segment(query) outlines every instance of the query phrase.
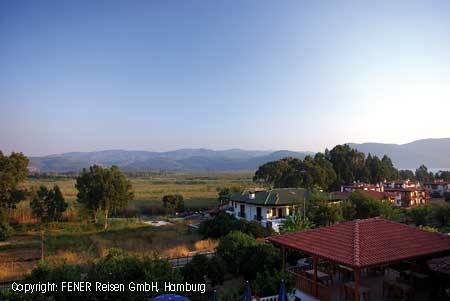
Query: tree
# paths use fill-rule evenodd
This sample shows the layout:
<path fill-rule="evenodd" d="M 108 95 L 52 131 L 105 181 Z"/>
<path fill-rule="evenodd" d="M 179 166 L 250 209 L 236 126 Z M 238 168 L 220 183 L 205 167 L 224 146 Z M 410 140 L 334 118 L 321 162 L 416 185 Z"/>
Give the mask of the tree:
<path fill-rule="evenodd" d="M 317 153 L 314 157 L 310 156 L 307 156 L 302 160 L 295 158 L 288 157 L 277 161 L 266 163 L 258 168 L 253 179 L 256 182 L 262 182 L 269 185 L 272 185 L 278 188 L 295 187 L 326 189 L 335 181 L 336 175 L 333 169 L 332 165 L 322 153 Z"/>
<path fill-rule="evenodd" d="M 285 233 L 298 231 L 305 230 L 313 228 L 314 225 L 310 222 L 308 218 L 303 218 L 302 214 L 298 213 L 298 214 L 292 216 L 288 216 L 282 225 L 280 231 L 281 233 Z"/>
<path fill-rule="evenodd" d="M 228 201 L 231 193 L 239 192 L 243 190 L 243 187 L 234 186 L 232 187 L 217 187 L 216 190 L 218 194 L 218 199 L 220 206 L 222 206 L 224 202 Z"/>
<path fill-rule="evenodd" d="M 426 166 L 425 165 L 421 165 L 415 172 L 415 176 L 417 180 L 418 181 L 422 183 L 426 182 L 430 182 L 434 180 L 434 175 L 432 172 L 428 172 L 428 170 Z"/>
<path fill-rule="evenodd" d="M 438 171 L 435 175 L 435 178 L 441 180 L 448 182 L 450 181 L 450 171 L 443 171 L 442 170 Z"/>
<path fill-rule="evenodd" d="M 417 207 L 413 207 L 409 212 L 410 215 L 414 223 L 417 227 L 420 226 L 424 226 L 428 225 L 430 218 L 431 218 L 432 208 L 431 206 L 419 206 Z"/>
<path fill-rule="evenodd" d="M 380 216 L 386 219 L 397 221 L 401 220 L 401 209 L 387 201 L 380 201 L 373 198 L 363 191 L 362 190 L 358 190 L 351 193 L 348 199 L 349 201 L 342 206 L 343 216 L 346 220 L 360 219 L 364 219 L 369 218 Z"/>
<path fill-rule="evenodd" d="M 63 196 L 58 185 L 55 185 L 52 189 L 48 189 L 42 185 L 35 194 L 30 204 L 32 211 L 33 216 L 37 217 L 43 222 L 57 221 L 61 220 L 63 212 L 67 209 L 68 205 L 65 201 Z"/>
<path fill-rule="evenodd" d="M 399 178 L 402 180 L 416 180 L 416 178 L 414 172 L 410 170 L 400 170 L 399 173 Z"/>
<path fill-rule="evenodd" d="M 217 249 L 217 254 L 223 258 L 229 268 L 230 272 L 238 273 L 241 269 L 241 265 L 244 259 L 245 250 L 246 248 L 257 244 L 256 240 L 252 237 L 247 234 L 243 233 L 239 231 L 233 231 L 228 234 L 220 239 Z"/>
<path fill-rule="evenodd" d="M 12 153 L 8 156 L 4 155 L 0 150 L 0 240 L 6 240 L 11 233 L 13 232 L 8 220 L 9 210 L 16 208 L 17 203 L 25 199 L 26 193 L 25 191 L 19 188 L 20 182 L 24 181 L 28 173 L 28 159 L 21 153 Z"/>
<path fill-rule="evenodd" d="M 337 177 L 332 187 L 336 190 L 340 189 L 341 185 L 351 183 L 357 180 L 364 181 L 368 181 L 368 171 L 365 164 L 365 157 L 364 153 L 359 152 L 355 149 L 350 148 L 350 146 L 346 145 L 337 145 L 330 151 L 326 150 L 325 155 L 332 164 Z"/>
<path fill-rule="evenodd" d="M 94 165 L 89 168 L 88 172 L 85 168 L 77 178 L 76 183 L 76 187 L 78 190 L 77 201 L 93 213 L 95 223 L 97 220 L 97 214 L 100 209 L 104 211 L 104 229 L 108 229 L 108 220 L 110 212 L 124 209 L 133 197 L 132 187 L 131 183 L 119 169 L 117 166 L 113 166 L 109 169 Z"/>
<path fill-rule="evenodd" d="M 176 194 L 170 194 L 172 195 L 167 195 L 163 196 L 162 200 L 164 208 L 168 209 L 173 212 L 181 212 L 185 210 L 184 199 L 182 195 Z"/>
<path fill-rule="evenodd" d="M 253 245 L 243 248 L 244 254 L 241 260 L 241 264 L 240 271 L 246 279 L 255 279 L 257 273 L 267 271 L 279 270 L 281 266 L 281 257 L 280 250 L 271 244 L 258 243 Z"/>

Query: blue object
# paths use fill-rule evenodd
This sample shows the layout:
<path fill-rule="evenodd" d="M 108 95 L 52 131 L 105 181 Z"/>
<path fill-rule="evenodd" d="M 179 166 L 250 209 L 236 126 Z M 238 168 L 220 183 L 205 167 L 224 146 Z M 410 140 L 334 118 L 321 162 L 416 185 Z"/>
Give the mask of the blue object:
<path fill-rule="evenodd" d="M 147 300 L 151 301 L 190 301 L 190 299 L 184 296 L 177 295 L 173 294 L 165 294 L 158 296 Z"/>
<path fill-rule="evenodd" d="M 218 291 L 214 290 L 213 295 L 213 301 L 217 301 L 217 292 Z"/>
<path fill-rule="evenodd" d="M 280 287 L 279 295 L 278 296 L 278 300 L 281 301 L 287 301 L 287 297 L 286 292 L 284 280 L 281 280 Z"/>
<path fill-rule="evenodd" d="M 250 285 L 248 281 L 246 281 L 246 284 L 244 292 L 244 296 L 243 301 L 252 301 L 252 298 L 251 289 Z"/>

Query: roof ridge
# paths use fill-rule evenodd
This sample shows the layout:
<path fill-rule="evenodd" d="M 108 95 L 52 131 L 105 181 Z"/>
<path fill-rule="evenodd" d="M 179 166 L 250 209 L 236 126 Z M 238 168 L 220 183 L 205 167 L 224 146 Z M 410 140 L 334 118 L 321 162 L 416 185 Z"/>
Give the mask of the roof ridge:
<path fill-rule="evenodd" d="M 354 259 L 355 266 L 360 266 L 360 234 L 359 223 L 360 221 L 361 220 L 357 219 L 354 224 L 354 229 L 353 233 L 354 237 L 353 245 Z"/>

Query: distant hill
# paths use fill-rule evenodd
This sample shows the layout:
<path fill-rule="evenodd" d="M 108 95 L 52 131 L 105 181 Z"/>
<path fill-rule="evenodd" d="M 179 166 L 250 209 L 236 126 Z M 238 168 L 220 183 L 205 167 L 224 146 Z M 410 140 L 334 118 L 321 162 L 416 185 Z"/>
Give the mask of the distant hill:
<path fill-rule="evenodd" d="M 261 165 L 267 162 L 277 160 L 288 156 L 295 157 L 302 159 L 313 152 L 271 151 L 251 151 L 238 149 L 222 150 L 217 151 L 208 149 L 181 149 L 176 151 L 162 152 L 132 151 L 120 150 L 110 150 L 91 152 L 75 152 L 39 157 L 31 157 L 29 166 L 34 170 L 42 172 L 69 172 L 78 171 L 93 164 L 97 164 L 105 166 L 116 165 L 125 171 L 148 171 L 157 170 L 180 171 L 254 171 Z"/>
<path fill-rule="evenodd" d="M 367 154 L 370 153 L 379 156 L 386 154 L 392 159 L 396 167 L 400 169 L 414 169 L 423 164 L 432 169 L 441 168 L 450 168 L 450 138 L 443 138 L 439 139 L 424 139 L 401 145 L 395 144 L 369 143 L 358 144 L 352 143 L 348 143 L 351 147 Z"/>
<path fill-rule="evenodd" d="M 253 151 L 237 149 L 223 150 L 197 149 L 180 149 L 174 151 L 162 152 L 110 150 L 91 152 L 75 152 L 39 157 L 30 157 L 30 167 L 41 172 L 67 172 L 78 171 L 93 164 L 98 164 L 106 166 L 115 165 L 126 171 L 149 171 L 156 170 L 179 171 L 255 171 L 260 165 L 286 157 L 294 157 L 302 159 L 313 152 L 296 152 L 287 150 L 271 151 Z M 423 164 L 432 169 L 441 168 L 450 169 L 450 137 L 440 139 L 424 139 L 401 145 L 393 144 L 371 143 L 356 144 L 348 143 L 351 147 L 367 154 L 371 153 L 381 157 L 386 153 L 392 159 L 396 167 L 400 169 L 414 169 Z"/>

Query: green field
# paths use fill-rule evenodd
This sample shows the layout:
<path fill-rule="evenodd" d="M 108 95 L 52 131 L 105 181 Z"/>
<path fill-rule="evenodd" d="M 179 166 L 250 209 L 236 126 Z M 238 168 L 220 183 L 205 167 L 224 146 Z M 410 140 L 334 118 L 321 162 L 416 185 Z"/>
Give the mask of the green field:
<path fill-rule="evenodd" d="M 217 193 L 216 189 L 219 187 L 233 187 L 237 186 L 243 188 L 252 185 L 252 173 L 175 173 L 173 174 L 159 175 L 144 177 L 130 178 L 134 189 L 135 199 L 129 205 L 129 209 L 138 210 L 145 214 L 153 208 L 157 208 L 162 206 L 161 200 L 164 195 L 171 194 L 181 194 L 185 199 L 187 208 L 193 209 L 198 208 L 213 207 L 217 205 Z M 32 189 L 42 185 L 50 187 L 56 184 L 59 185 L 67 201 L 72 204 L 76 199 L 75 179 L 28 179 L 24 184 L 25 188 Z"/>

